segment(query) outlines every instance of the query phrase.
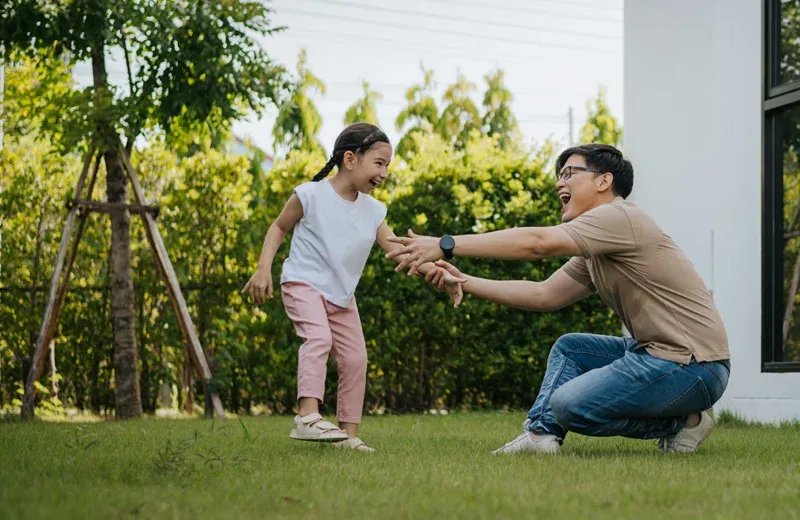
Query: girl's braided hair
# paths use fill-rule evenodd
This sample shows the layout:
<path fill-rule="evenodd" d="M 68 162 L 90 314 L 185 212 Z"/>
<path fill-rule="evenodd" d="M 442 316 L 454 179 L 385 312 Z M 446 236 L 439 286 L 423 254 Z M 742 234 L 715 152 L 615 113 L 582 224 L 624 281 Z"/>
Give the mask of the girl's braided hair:
<path fill-rule="evenodd" d="M 311 179 L 315 182 L 321 181 L 332 171 L 334 166 L 340 169 L 345 152 L 350 151 L 359 155 L 363 155 L 367 151 L 375 144 L 380 142 L 390 144 L 389 140 L 385 133 L 376 126 L 368 123 L 355 123 L 345 128 L 336 139 L 334 147 L 329 159 L 320 171 Z"/>

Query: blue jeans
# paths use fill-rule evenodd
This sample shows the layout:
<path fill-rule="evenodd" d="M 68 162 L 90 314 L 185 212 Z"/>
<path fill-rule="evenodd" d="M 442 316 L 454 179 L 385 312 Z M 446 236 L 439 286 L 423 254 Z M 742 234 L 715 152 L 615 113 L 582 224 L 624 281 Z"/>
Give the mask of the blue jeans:
<path fill-rule="evenodd" d="M 688 416 L 710 408 L 722 395 L 728 383 L 730 365 L 728 361 L 705 362 L 697 363 L 693 358 L 689 366 L 651 356 L 644 348 L 639 348 L 634 339 L 586 334 L 566 334 L 555 343 L 549 355 L 547 368 L 538 397 L 528 414 L 530 431 L 539 434 L 553 434 L 562 439 L 571 431 L 591 436 L 622 436 L 641 439 L 662 438 L 676 433 L 684 427 Z"/>

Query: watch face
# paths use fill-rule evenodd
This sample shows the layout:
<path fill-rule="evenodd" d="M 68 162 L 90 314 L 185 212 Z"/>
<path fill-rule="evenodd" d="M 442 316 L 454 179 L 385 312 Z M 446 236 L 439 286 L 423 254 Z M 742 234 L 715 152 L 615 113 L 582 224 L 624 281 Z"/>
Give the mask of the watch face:
<path fill-rule="evenodd" d="M 455 246 L 455 242 L 453 237 L 448 235 L 449 236 L 444 236 L 440 241 L 440 247 L 444 250 L 452 250 Z"/>

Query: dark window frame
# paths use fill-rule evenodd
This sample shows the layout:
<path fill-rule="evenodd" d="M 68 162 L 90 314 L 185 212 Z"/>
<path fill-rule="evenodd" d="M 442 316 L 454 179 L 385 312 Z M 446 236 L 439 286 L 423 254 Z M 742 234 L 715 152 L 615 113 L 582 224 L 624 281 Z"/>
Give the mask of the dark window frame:
<path fill-rule="evenodd" d="M 780 126 L 781 112 L 794 106 L 800 106 L 800 80 L 780 85 L 780 50 L 781 0 L 763 0 L 763 17 L 764 37 L 762 41 L 763 114 L 762 151 L 762 361 L 761 366 L 762 372 L 800 372 L 800 361 L 785 361 L 782 329 L 784 313 L 783 290 L 784 211 L 783 204 L 783 157 Z"/>

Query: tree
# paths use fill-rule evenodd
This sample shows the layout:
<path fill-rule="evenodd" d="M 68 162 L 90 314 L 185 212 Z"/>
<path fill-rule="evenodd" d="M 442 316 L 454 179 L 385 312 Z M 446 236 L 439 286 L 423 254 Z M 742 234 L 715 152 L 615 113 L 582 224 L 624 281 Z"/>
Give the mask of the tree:
<path fill-rule="evenodd" d="M 376 110 L 376 103 L 382 99 L 382 95 L 378 92 L 370 89 L 370 84 L 366 81 L 362 81 L 363 96 L 347 109 L 344 119 L 345 125 L 349 125 L 354 123 L 361 122 L 369 123 L 378 126 Z"/>
<path fill-rule="evenodd" d="M 622 140 L 622 128 L 618 121 L 612 114 L 606 102 L 606 87 L 601 86 L 595 99 L 587 101 L 587 120 L 580 132 L 580 143 L 600 143 L 612 145 L 616 147 L 620 147 Z"/>
<path fill-rule="evenodd" d="M 483 100 L 484 114 L 482 118 L 482 131 L 490 137 L 497 136 L 500 146 L 504 148 L 515 142 L 519 141 L 519 130 L 517 121 L 510 107 L 513 96 L 504 83 L 504 72 L 498 69 L 494 72 L 484 76 L 487 86 Z"/>
<path fill-rule="evenodd" d="M 476 88 L 474 84 L 469 82 L 463 74 L 459 73 L 456 82 L 445 91 L 442 100 L 446 105 L 441 114 L 436 129 L 443 139 L 459 148 L 463 147 L 468 140 L 472 131 L 480 129 L 481 121 L 478 109 L 470 95 Z"/>
<path fill-rule="evenodd" d="M 178 121 L 206 121 L 216 112 L 223 121 L 239 117 L 249 110 L 262 110 L 266 102 L 273 102 L 284 87 L 282 70 L 272 64 L 264 50 L 255 43 L 251 34 L 269 35 L 275 31 L 269 20 L 270 11 L 257 1 L 228 1 L 200 0 L 188 3 L 176 0 L 78 0 L 54 3 L 41 0 L 16 0 L 0 6 L 0 44 L 9 52 L 17 51 L 34 58 L 43 50 L 51 49 L 58 56 L 68 56 L 70 62 L 91 60 L 93 85 L 82 91 L 71 91 L 53 102 L 62 116 L 43 125 L 44 132 L 58 136 L 63 150 L 73 150 L 90 142 L 102 153 L 106 167 L 106 194 L 109 202 L 125 203 L 127 191 L 127 182 L 118 145 L 121 136 L 127 138 L 126 150 L 129 154 L 135 140 L 145 129 L 157 127 L 167 131 Z M 141 416 L 134 318 L 130 241 L 130 214 L 125 210 L 113 210 L 111 214 L 111 318 L 114 337 L 114 356 L 117 418 Z M 107 62 L 109 53 L 115 50 L 124 55 L 128 80 L 128 92 L 116 92 L 108 81 Z"/>
<path fill-rule="evenodd" d="M 291 86 L 291 94 L 288 99 L 280 104 L 278 114 L 273 128 L 274 146 L 276 152 L 281 144 L 285 146 L 290 150 L 303 149 L 311 150 L 324 149 L 317 136 L 322 124 L 322 119 L 310 95 L 314 91 L 324 95 L 326 90 L 323 82 L 307 68 L 307 53 L 303 48 L 298 55 L 297 70 L 297 79 Z"/>
<path fill-rule="evenodd" d="M 413 152 L 415 143 L 414 135 L 432 132 L 439 122 L 439 112 L 436 101 L 433 96 L 435 89 L 435 84 L 433 80 L 433 71 L 420 64 L 423 75 L 423 82 L 409 88 L 406 92 L 405 97 L 408 104 L 398 115 L 396 119 L 396 127 L 399 132 L 408 127 L 397 146 L 397 155 L 404 157 Z"/>

